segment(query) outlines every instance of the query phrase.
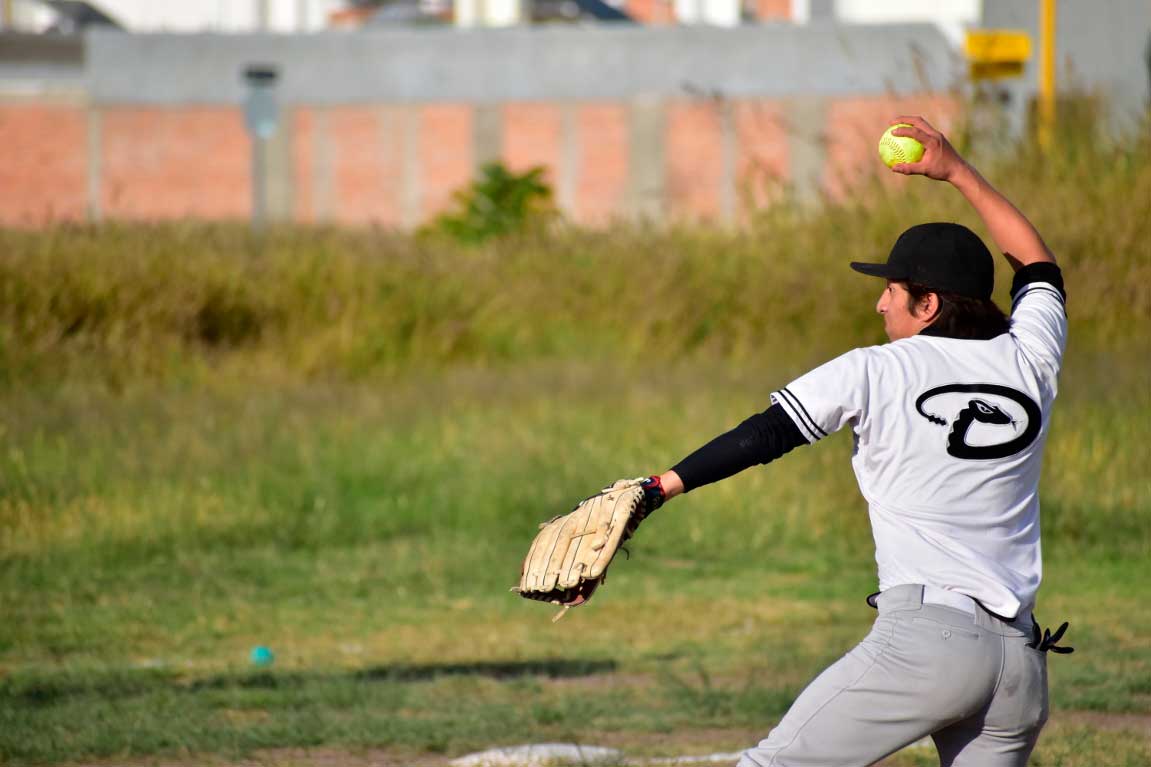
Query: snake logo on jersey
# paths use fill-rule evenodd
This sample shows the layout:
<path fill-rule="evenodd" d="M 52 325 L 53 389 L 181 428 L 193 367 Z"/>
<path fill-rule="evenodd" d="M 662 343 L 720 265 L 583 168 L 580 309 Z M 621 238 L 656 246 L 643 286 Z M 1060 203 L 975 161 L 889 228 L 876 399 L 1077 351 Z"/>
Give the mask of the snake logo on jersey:
<path fill-rule="evenodd" d="M 946 452 L 953 457 L 968 460 L 982 460 L 1003 458 L 1022 451 L 1035 440 L 1041 429 L 1041 412 L 1038 404 L 1024 393 L 1006 386 L 984 383 L 980 384 L 950 384 L 930 389 L 917 398 L 915 406 L 919 414 L 936 425 L 950 427 L 946 442 Z M 939 413 L 954 412 L 950 421 Z"/>

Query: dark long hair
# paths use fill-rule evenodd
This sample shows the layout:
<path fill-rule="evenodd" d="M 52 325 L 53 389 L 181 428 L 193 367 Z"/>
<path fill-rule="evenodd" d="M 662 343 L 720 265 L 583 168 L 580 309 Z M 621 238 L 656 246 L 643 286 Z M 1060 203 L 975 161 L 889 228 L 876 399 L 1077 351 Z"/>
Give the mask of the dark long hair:
<path fill-rule="evenodd" d="M 1010 322 L 1008 318 L 991 299 L 979 299 L 948 292 L 939 292 L 917 283 L 907 282 L 909 312 L 916 314 L 916 305 L 931 292 L 938 296 L 939 308 L 935 319 L 930 326 L 932 334 L 961 339 L 985 340 L 993 338 L 1009 330 Z"/>

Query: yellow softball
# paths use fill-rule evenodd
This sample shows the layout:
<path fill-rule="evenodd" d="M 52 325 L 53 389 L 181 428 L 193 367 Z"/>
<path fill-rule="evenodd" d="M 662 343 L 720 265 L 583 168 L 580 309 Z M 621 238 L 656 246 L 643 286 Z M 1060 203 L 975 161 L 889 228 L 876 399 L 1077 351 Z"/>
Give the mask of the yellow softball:
<path fill-rule="evenodd" d="M 922 159 L 925 150 L 923 145 L 918 141 L 909 137 L 893 136 L 892 131 L 897 127 L 913 127 L 905 123 L 900 123 L 891 126 L 886 130 L 879 141 L 878 148 L 880 158 L 889 168 L 898 163 L 915 163 Z"/>

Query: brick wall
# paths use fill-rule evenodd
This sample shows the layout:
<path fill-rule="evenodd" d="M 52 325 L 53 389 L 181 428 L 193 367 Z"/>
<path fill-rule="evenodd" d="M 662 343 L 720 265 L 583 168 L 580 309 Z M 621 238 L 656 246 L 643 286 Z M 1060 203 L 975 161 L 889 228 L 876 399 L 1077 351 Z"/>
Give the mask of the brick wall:
<path fill-rule="evenodd" d="M 396 226 L 402 223 L 402 199 L 400 194 L 403 174 L 402 157 L 405 134 L 402 114 L 387 114 L 379 107 L 349 106 L 327 109 L 332 181 L 331 186 L 330 219 L 340 223 L 376 223 L 387 226 Z"/>
<path fill-rule="evenodd" d="M 769 204 L 779 198 L 790 178 L 789 126 L 785 107 L 776 101 L 745 101 L 735 104 L 733 110 L 734 128 L 738 143 L 736 173 L 737 216 L 743 219 L 749 211 Z"/>
<path fill-rule="evenodd" d="M 792 0 L 750 0 L 751 4 L 750 10 L 755 18 L 765 21 L 788 20 L 792 18 Z"/>
<path fill-rule="evenodd" d="M 674 0 L 627 0 L 624 9 L 634 20 L 646 25 L 669 25 L 675 23 L 675 17 Z"/>
<path fill-rule="evenodd" d="M 643 211 L 670 219 L 739 222 L 751 209 L 768 204 L 813 162 L 820 189 L 834 197 L 845 197 L 859 180 L 881 171 L 874 146 L 889 117 L 906 112 L 928 115 L 945 131 L 954 124 L 959 104 L 947 95 L 928 94 L 915 97 L 842 98 L 820 102 L 817 109 L 799 113 L 790 101 L 678 99 L 655 102 L 521 102 L 479 108 L 464 104 L 359 105 L 293 108 L 285 111 L 281 161 L 273 173 L 286 192 L 282 214 L 299 221 L 410 228 L 449 207 L 453 193 L 471 181 L 479 161 L 499 158 L 517 172 L 542 165 L 565 213 L 576 222 L 596 226 Z M 180 218 L 245 219 L 251 214 L 251 149 L 239 109 L 230 106 L 89 108 L 80 104 L 0 103 L 0 223 L 25 227 L 85 218 L 90 212 L 114 219 L 147 220 Z M 798 152 L 797 141 L 811 141 L 818 151 Z M 884 173 L 886 184 L 904 180 Z"/>
<path fill-rule="evenodd" d="M 319 210 L 316 192 L 316 187 L 323 183 L 316 180 L 317 169 L 320 153 L 316 151 L 317 137 L 317 117 L 314 110 L 306 108 L 298 108 L 290 111 L 287 117 L 287 123 L 290 132 L 291 182 L 293 188 L 292 203 L 292 219 L 304 223 L 314 223 L 320 220 L 326 211 Z"/>
<path fill-rule="evenodd" d="M 723 124 L 725 108 L 722 103 L 710 101 L 672 102 L 667 109 L 667 210 L 673 218 L 682 220 L 705 219 L 717 219 L 721 216 L 722 188 L 725 177 L 726 150 Z"/>
<path fill-rule="evenodd" d="M 578 147 L 578 162 L 575 169 L 575 196 L 572 214 L 576 220 L 592 225 L 602 225 L 627 215 L 626 204 L 628 185 L 629 153 L 628 111 L 625 105 L 607 103 L 590 103 L 579 106 L 576 119 L 576 139 Z"/>
<path fill-rule="evenodd" d="M 420 195 L 419 211 L 421 218 L 431 217 L 449 207 L 453 193 L 473 178 L 474 160 L 472 141 L 472 108 L 466 104 L 423 105 L 420 109 L 419 134 L 419 173 Z"/>
<path fill-rule="evenodd" d="M 236 108 L 222 106 L 170 108 L 113 107 L 100 109 L 99 207 L 104 216 L 117 219 L 154 220 L 190 217 L 216 219 L 241 218 L 248 215 L 251 196 L 250 144 L 239 112 Z"/>
<path fill-rule="evenodd" d="M 77 105 L 24 103 L 0 104 L 0 224 L 22 226 L 38 226 L 60 221 L 83 219 L 87 214 L 87 128 L 85 108 Z"/>
<path fill-rule="evenodd" d="M 520 173 L 534 166 L 543 166 L 547 168 L 546 179 L 554 188 L 559 180 L 563 154 L 563 116 L 560 105 L 543 103 L 516 103 L 503 106 L 502 113 L 502 140 L 500 156 L 510 169 Z"/>

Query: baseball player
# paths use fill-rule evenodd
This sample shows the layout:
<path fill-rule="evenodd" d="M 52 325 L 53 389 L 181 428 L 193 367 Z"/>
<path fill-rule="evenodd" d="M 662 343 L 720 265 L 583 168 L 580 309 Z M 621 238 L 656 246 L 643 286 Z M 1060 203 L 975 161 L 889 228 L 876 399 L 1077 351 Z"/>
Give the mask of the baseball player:
<path fill-rule="evenodd" d="M 867 600 L 879 613 L 868 636 L 810 683 L 768 738 L 746 751 L 738 767 L 864 767 L 930 734 L 946 767 L 1023 767 L 1048 716 L 1046 651 L 1069 652 L 1055 645 L 1063 630 L 1041 636 L 1031 614 L 1042 575 L 1038 491 L 1041 461 L 1067 333 L 1063 279 L 1054 258 L 1031 222 L 956 152 L 943 135 L 920 117 L 900 116 L 895 122 L 911 124 L 895 134 L 914 138 L 926 147 L 921 162 L 893 166 L 894 171 L 950 183 L 971 203 L 1014 271 L 1010 319 L 992 303 L 994 258 L 976 234 L 955 223 L 926 223 L 901 234 L 885 263 L 851 263 L 853 270 L 886 280 L 876 307 L 891 343 L 852 350 L 771 393 L 771 407 L 715 439 L 645 486 L 661 502 L 775 458 L 850 425 L 854 438 L 853 468 L 870 512 L 880 589 Z"/>

